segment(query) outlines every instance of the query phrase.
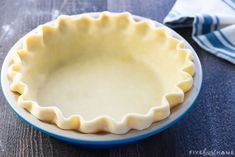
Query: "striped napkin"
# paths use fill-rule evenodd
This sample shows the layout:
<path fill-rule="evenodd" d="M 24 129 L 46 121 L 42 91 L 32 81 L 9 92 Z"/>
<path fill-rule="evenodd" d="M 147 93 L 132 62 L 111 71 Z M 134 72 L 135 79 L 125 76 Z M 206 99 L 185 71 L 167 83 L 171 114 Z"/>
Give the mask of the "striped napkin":
<path fill-rule="evenodd" d="M 173 7 L 169 13 L 164 20 L 165 24 L 173 28 L 186 27 L 192 27 L 193 32 L 192 33 L 192 38 L 197 42 L 199 46 L 211 53 L 232 63 L 235 64 L 235 0 L 177 0 Z"/>

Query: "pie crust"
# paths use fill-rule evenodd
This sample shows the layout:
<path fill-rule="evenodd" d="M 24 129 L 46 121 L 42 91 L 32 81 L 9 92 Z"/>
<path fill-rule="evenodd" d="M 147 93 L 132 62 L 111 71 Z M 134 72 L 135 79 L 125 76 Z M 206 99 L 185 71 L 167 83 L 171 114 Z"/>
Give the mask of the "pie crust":
<path fill-rule="evenodd" d="M 193 83 L 194 65 L 190 50 L 185 48 L 183 42 L 171 36 L 169 32 L 162 27 L 156 27 L 151 21 L 143 21 L 139 22 L 135 21 L 129 13 L 122 13 L 114 14 L 107 12 L 102 12 L 97 19 L 85 14 L 78 17 L 64 16 L 60 16 L 53 24 L 45 24 L 38 27 L 36 32 L 31 33 L 24 38 L 23 48 L 16 51 L 8 71 L 9 77 L 12 81 L 10 86 L 12 91 L 18 93 L 17 103 L 33 115 L 40 120 L 56 124 L 59 128 L 64 129 L 76 130 L 85 133 L 96 133 L 102 131 L 118 134 L 122 134 L 126 133 L 131 129 L 141 130 L 147 128 L 154 122 L 162 120 L 169 116 L 171 108 L 184 101 L 184 93 L 190 90 Z"/>

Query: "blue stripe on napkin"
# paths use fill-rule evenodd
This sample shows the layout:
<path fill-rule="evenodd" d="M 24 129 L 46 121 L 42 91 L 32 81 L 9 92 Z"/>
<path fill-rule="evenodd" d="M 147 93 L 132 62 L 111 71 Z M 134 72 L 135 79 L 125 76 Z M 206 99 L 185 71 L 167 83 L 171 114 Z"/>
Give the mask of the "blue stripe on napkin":
<path fill-rule="evenodd" d="M 235 11 L 235 1 L 233 0 L 221 0 L 226 4 L 232 9 Z"/>
<path fill-rule="evenodd" d="M 200 46 L 208 51 L 213 54 L 217 56 L 227 60 L 235 64 L 235 52 L 234 43 L 233 45 L 226 36 L 221 30 L 216 29 L 215 25 L 216 26 L 217 25 L 216 21 L 220 21 L 214 16 L 214 18 L 210 15 L 198 15 L 195 17 L 195 21 L 193 24 L 193 38 Z M 221 38 L 218 38 L 216 34 L 218 34 L 216 32 L 221 35 Z M 230 47 L 226 46 L 224 43 L 226 43 L 232 47 Z M 217 20 L 214 21 L 213 19 L 217 19 Z"/>

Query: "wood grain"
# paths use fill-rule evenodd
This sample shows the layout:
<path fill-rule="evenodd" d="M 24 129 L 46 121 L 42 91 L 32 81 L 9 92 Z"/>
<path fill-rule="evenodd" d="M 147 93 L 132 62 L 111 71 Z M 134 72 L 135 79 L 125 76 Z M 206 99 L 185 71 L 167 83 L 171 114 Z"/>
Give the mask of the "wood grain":
<path fill-rule="evenodd" d="M 235 148 L 235 117 L 234 113 L 235 109 L 235 66 L 210 54 L 199 48 L 191 38 L 190 29 L 178 29 L 177 31 L 181 34 L 192 44 L 199 56 L 203 65 L 204 77 L 202 90 L 193 110 L 180 121 L 170 128 L 156 135 L 141 141 L 117 148 L 103 149 L 88 149 L 62 142 L 56 139 L 50 137 L 34 129 L 20 120 L 9 106 L 3 96 L 2 91 L 0 95 L 0 157 L 54 157 L 78 156 L 85 157 L 128 157 L 181 156 L 189 156 L 189 150 L 217 149 L 218 150 L 230 150 Z M 144 1 L 138 0 L 119 0 L 81 0 L 77 1 L 73 0 L 39 0 L 35 1 L 31 0 L 23 0 L 19 1 L 15 0 L 2 0 L 0 3 L 0 61 L 2 63 L 8 51 L 18 39 L 38 25 L 54 19 L 61 14 L 76 14 L 86 12 L 94 12 L 106 10 L 118 12 L 123 11 L 128 11 L 134 14 L 154 19 L 161 22 L 170 9 L 175 0 L 148 0 Z"/>

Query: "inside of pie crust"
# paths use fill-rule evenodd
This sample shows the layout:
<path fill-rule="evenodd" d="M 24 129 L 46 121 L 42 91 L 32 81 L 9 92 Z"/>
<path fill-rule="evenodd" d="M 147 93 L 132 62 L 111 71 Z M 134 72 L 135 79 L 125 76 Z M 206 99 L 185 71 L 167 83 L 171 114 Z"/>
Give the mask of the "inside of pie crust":
<path fill-rule="evenodd" d="M 24 67 L 22 68 L 23 80 L 28 86 L 27 99 L 33 100 L 37 102 L 42 106 L 56 106 L 61 110 L 66 118 L 74 114 L 80 115 L 86 120 L 91 120 L 99 116 L 107 115 L 119 121 L 126 113 L 147 113 L 150 108 L 161 104 L 164 94 L 176 91 L 175 85 L 184 77 L 179 71 L 184 62 L 184 58 L 178 56 L 176 52 L 176 41 L 167 39 L 162 30 L 152 30 L 146 26 L 133 26 L 133 24 L 120 25 L 112 25 L 112 22 L 103 24 L 98 22 L 94 23 L 82 23 L 80 20 L 80 25 L 67 21 L 57 29 L 50 26 L 46 26 L 42 27 L 43 35 L 32 36 L 27 39 L 27 47 L 29 55 L 22 59 Z M 86 27 L 80 27 L 82 24 L 87 25 Z"/>
<path fill-rule="evenodd" d="M 85 61 L 78 59 L 76 63 L 69 64 L 61 67 L 50 73 L 47 77 L 44 84 L 38 89 L 37 100 L 42 106 L 49 106 L 55 104 L 62 110 L 64 115 L 67 117 L 73 114 L 78 114 L 88 120 L 93 119 L 101 115 L 109 115 L 109 116 L 119 120 L 127 113 L 147 113 L 149 109 L 155 105 L 160 104 L 163 93 L 163 89 L 160 77 L 154 73 L 147 67 L 144 64 L 129 60 L 124 60 L 113 58 L 100 58 L 98 57 L 94 59 Z"/>

